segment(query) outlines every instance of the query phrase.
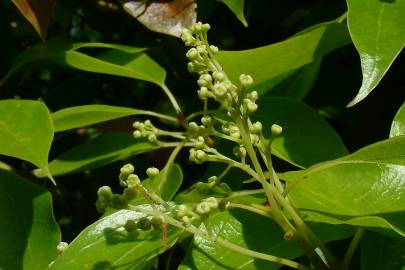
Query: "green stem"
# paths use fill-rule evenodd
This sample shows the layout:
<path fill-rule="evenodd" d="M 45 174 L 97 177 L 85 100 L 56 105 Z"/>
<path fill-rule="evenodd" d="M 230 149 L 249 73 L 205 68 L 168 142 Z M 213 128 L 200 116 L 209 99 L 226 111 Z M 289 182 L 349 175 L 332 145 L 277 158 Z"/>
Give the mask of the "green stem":
<path fill-rule="evenodd" d="M 293 261 L 284 258 L 278 257 L 272 255 L 266 254 L 241 247 L 217 236 L 211 235 L 199 229 L 192 225 L 185 226 L 179 221 L 163 213 L 156 211 L 151 211 L 135 206 L 130 206 L 131 209 L 138 212 L 141 212 L 149 216 L 154 216 L 163 217 L 165 221 L 173 226 L 186 231 L 203 238 L 214 243 L 216 243 L 225 248 L 230 250 L 247 256 L 264 260 L 291 267 L 291 268 L 305 270 L 310 270 L 310 268 Z"/>
<path fill-rule="evenodd" d="M 258 214 L 269 218 L 273 218 L 271 214 L 267 211 L 262 210 L 255 207 L 251 205 L 240 204 L 238 203 L 231 203 L 233 202 L 229 203 L 229 207 L 232 208 L 238 208 L 250 211 Z"/>
<path fill-rule="evenodd" d="M 361 239 L 364 232 L 365 231 L 364 228 L 358 228 L 355 233 L 355 235 L 354 235 L 347 251 L 344 257 L 344 259 L 342 265 L 341 270 L 349 270 L 352 259 L 353 256 Z"/>
<path fill-rule="evenodd" d="M 256 190 L 245 190 L 233 192 L 227 199 L 233 199 L 239 197 L 249 196 L 251 195 L 262 194 L 264 193 L 264 189 L 258 189 Z"/>
<path fill-rule="evenodd" d="M 173 122 L 177 124 L 179 123 L 177 122 L 179 122 L 177 118 L 173 117 L 163 114 L 151 111 L 142 111 L 142 114 L 156 117 L 162 119 L 167 120 L 171 122 Z"/>
<path fill-rule="evenodd" d="M 161 85 L 160 85 L 163 90 L 168 97 L 173 106 L 176 111 L 177 115 L 181 115 L 183 114 L 181 109 L 177 102 L 177 101 L 173 95 L 168 87 L 164 84 L 163 84 Z"/>

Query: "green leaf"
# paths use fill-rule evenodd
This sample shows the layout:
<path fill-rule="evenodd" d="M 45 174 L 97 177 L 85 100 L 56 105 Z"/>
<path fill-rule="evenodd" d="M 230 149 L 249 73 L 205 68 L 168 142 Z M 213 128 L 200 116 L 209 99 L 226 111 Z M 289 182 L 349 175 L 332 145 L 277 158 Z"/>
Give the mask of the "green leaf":
<path fill-rule="evenodd" d="M 52 15 L 56 0 L 35 1 L 29 0 L 11 0 L 16 5 L 20 12 L 31 24 L 40 37 L 44 40 L 46 35 L 46 31 L 48 26 L 49 21 Z"/>
<path fill-rule="evenodd" d="M 60 270 L 81 269 L 85 270 L 98 269 L 141 269 L 149 264 L 150 260 L 172 246 L 182 232 L 169 226 L 167 236 L 167 245 L 165 246 L 163 242 L 163 235 L 162 231 L 154 230 L 144 231 L 138 230 L 126 231 L 122 226 L 130 219 L 135 221 L 144 216 L 144 214 L 129 210 L 121 210 L 112 214 L 102 218 L 85 229 L 76 237 L 63 254 L 58 257 L 49 269 L 52 270 Z M 145 209 L 150 209 L 151 205 L 144 205 Z"/>
<path fill-rule="evenodd" d="M 284 41 L 259 48 L 241 51 L 223 51 L 218 54 L 218 60 L 223 65 L 224 69 L 233 81 L 238 81 L 239 74 L 243 73 L 252 75 L 254 81 L 254 85 L 256 85 L 285 74 L 314 61 L 331 52 L 341 47 L 350 43 L 350 37 L 348 33 L 346 25 L 339 23 L 332 22 L 318 25 L 307 30 Z"/>
<path fill-rule="evenodd" d="M 405 103 L 404 103 L 399 110 L 395 116 L 392 123 L 389 137 L 391 138 L 396 136 L 405 135 Z"/>
<path fill-rule="evenodd" d="M 85 105 L 79 106 L 66 108 L 58 111 L 52 114 L 52 116 L 55 132 L 62 131 L 89 125 L 119 118 L 132 115 L 137 115 L 141 114 L 148 115 L 154 114 L 153 112 L 123 107 L 104 105 Z"/>
<path fill-rule="evenodd" d="M 286 98 L 276 97 L 266 97 L 258 100 L 259 109 L 251 116 L 256 120 L 260 120 L 265 127 L 265 133 L 269 134 L 269 130 L 272 124 L 277 124 L 283 127 L 283 131 L 281 135 L 274 139 L 272 146 L 272 152 L 277 156 L 287 161 L 300 167 L 307 167 L 316 163 L 337 158 L 346 155 L 347 151 L 342 141 L 339 136 L 327 122 L 314 110 L 300 101 Z"/>
<path fill-rule="evenodd" d="M 308 220 L 336 224 L 347 224 L 375 228 L 391 229 L 405 237 L 405 196 L 401 196 L 405 193 L 405 136 L 399 136 L 364 148 L 348 156 L 336 160 L 318 164 L 306 170 L 286 173 L 281 177 L 289 181 L 289 192 L 296 205 L 300 208 Z"/>
<path fill-rule="evenodd" d="M 166 74 L 165 70 L 161 67 L 153 60 L 143 52 L 146 49 L 115 44 L 95 43 L 74 43 L 66 39 L 60 38 L 51 39 L 44 43 L 27 50 L 17 56 L 11 69 L 3 81 L 25 65 L 40 61 L 44 61 L 58 64 L 86 71 L 113 75 L 126 77 L 148 81 L 163 87 Z M 102 48 L 110 50 L 95 57 L 91 56 L 79 51 L 77 51 L 82 48 Z"/>
<path fill-rule="evenodd" d="M 234 210 L 218 213 L 212 216 L 209 220 L 208 225 L 211 232 L 216 235 L 224 239 L 243 247 L 256 251 L 286 258 L 292 259 L 299 256 L 303 253 L 295 242 L 283 240 L 284 233 L 278 225 L 270 219 L 258 215 L 244 210 Z M 264 269 L 279 269 L 280 265 L 273 263 L 255 259 L 232 251 L 200 237 L 194 237 L 194 242 L 190 247 L 184 260 L 179 270 L 198 269 L 202 270 L 207 269 L 239 269 L 243 270 Z M 327 227 L 318 226 L 321 238 L 326 241 L 330 241 L 344 238 L 350 236 L 351 231 L 344 227 L 337 226 Z"/>
<path fill-rule="evenodd" d="M 60 240 L 60 231 L 53 217 L 52 204 L 52 198 L 50 193 L 39 187 L 14 174 L 4 171 L 0 171 L 0 245 L 0 269 L 9 270 L 20 270 L 24 269 L 41 270 L 46 269 L 48 265 L 57 255 L 56 247 Z"/>
<path fill-rule="evenodd" d="M 362 100 L 376 87 L 387 71 L 397 56 L 405 45 L 405 1 L 397 0 L 375 0 L 371 1 L 367 0 L 347 0 L 348 8 L 348 25 L 353 42 L 360 55 L 363 77 L 362 85 L 357 95 L 347 106 L 353 106 Z"/>
<path fill-rule="evenodd" d="M 361 242 L 361 262 L 362 270 L 405 270 L 405 239 L 392 238 L 375 233 L 370 232 L 366 232 L 363 236 Z"/>
<path fill-rule="evenodd" d="M 51 118 L 48 110 L 44 103 L 36 101 L 26 100 L 1 100 L 0 103 L 0 154 L 3 154 L 25 160 L 32 163 L 40 168 L 46 169 L 48 162 L 48 155 L 53 138 L 53 127 Z"/>
<path fill-rule="evenodd" d="M 226 5 L 227 5 L 229 9 L 233 12 L 242 24 L 246 27 L 248 26 L 248 24 L 245 18 L 244 13 L 244 0 L 219 0 L 222 2 Z"/>
<path fill-rule="evenodd" d="M 176 194 L 182 183 L 183 178 L 183 174 L 180 166 L 176 164 L 167 164 L 161 172 L 157 176 L 147 179 L 143 181 L 143 185 L 151 190 L 161 197 L 164 201 L 170 201 Z"/>
<path fill-rule="evenodd" d="M 69 150 L 56 159 L 49 163 L 49 169 L 53 175 L 59 175 L 76 173 L 97 168 L 134 155 L 154 150 L 159 148 L 159 145 L 143 140 L 135 139 L 130 134 L 124 133 L 112 133 L 108 134 L 103 134 L 83 144 L 77 146 Z M 43 177 L 45 173 L 41 170 L 35 171 L 36 177 Z"/>

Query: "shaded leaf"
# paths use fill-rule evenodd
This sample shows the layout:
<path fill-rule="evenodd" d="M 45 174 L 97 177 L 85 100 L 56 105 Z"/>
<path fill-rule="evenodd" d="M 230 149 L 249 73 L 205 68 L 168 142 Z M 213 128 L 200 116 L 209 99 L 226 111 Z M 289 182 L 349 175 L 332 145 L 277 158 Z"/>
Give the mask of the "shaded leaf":
<path fill-rule="evenodd" d="M 308 220 L 336 224 L 348 224 L 367 227 L 391 229 L 405 237 L 405 179 L 405 136 L 399 136 L 364 148 L 348 156 L 332 161 L 318 164 L 306 170 L 286 173 L 282 176 L 289 181 L 290 195 Z"/>
<path fill-rule="evenodd" d="M 350 37 L 348 33 L 346 25 L 339 23 L 332 22 L 318 25 L 307 30 L 284 41 L 258 48 L 241 51 L 225 51 L 219 52 L 218 57 L 219 62 L 223 65 L 224 69 L 233 81 L 238 81 L 238 78 L 241 73 L 250 74 L 254 79 L 254 85 L 256 85 L 285 74 L 318 59 L 324 55 L 350 43 Z"/>
<path fill-rule="evenodd" d="M 398 111 L 394 118 L 392 123 L 391 126 L 389 137 L 391 138 L 396 136 L 405 135 L 405 102 Z"/>
<path fill-rule="evenodd" d="M 234 209 L 228 212 L 217 213 L 209 219 L 209 228 L 213 234 L 217 235 L 224 239 L 243 247 L 256 251 L 286 258 L 292 259 L 300 256 L 302 252 L 298 245 L 291 241 L 286 241 L 283 237 L 284 233 L 278 225 L 270 219 L 258 215 L 247 211 Z M 185 258 L 180 266 L 179 270 L 194 269 L 241 269 L 245 270 L 262 269 L 279 269 L 281 265 L 252 258 L 232 251 L 224 248 L 215 243 L 206 240 L 200 237 L 195 236 L 193 243 L 190 247 Z M 329 241 L 345 238 L 351 235 L 351 230 L 345 227 L 331 226 L 317 226 L 315 229 L 319 234 L 322 240 Z"/>
<path fill-rule="evenodd" d="M 52 208 L 52 198 L 50 193 L 18 176 L 8 172 L 0 170 L 0 244 L 0 268 L 6 270 L 20 270 L 24 269 L 41 270 L 46 269 L 48 265 L 57 255 L 56 247 L 60 240 L 60 232 L 58 226 L 54 220 Z"/>
<path fill-rule="evenodd" d="M 53 270 L 62 269 L 133 269 L 141 269 L 150 263 L 150 260 L 172 246 L 182 232 L 169 226 L 167 237 L 167 246 L 164 245 L 162 231 L 154 230 L 145 231 L 137 230 L 126 231 L 122 226 L 130 219 L 135 221 L 144 216 L 144 214 L 129 210 L 121 210 L 102 218 L 85 229 L 76 237 L 63 254 L 58 257 L 49 269 Z M 142 205 L 147 209 L 151 210 L 151 205 Z"/>
<path fill-rule="evenodd" d="M 242 24 L 246 27 L 248 26 L 248 24 L 245 18 L 244 13 L 244 0 L 219 0 L 222 2 L 227 5 L 229 9 L 233 12 Z"/>
<path fill-rule="evenodd" d="M 378 84 L 388 70 L 392 63 L 405 45 L 405 2 L 400 0 L 392 1 L 385 1 L 377 0 L 373 1 L 365 0 L 347 0 L 348 8 L 348 25 L 353 42 L 360 55 L 363 77 L 362 85 L 357 95 L 347 106 L 353 106 L 365 98 Z"/>
<path fill-rule="evenodd" d="M 258 100 L 259 110 L 252 115 L 254 119 L 262 122 L 268 135 L 270 128 L 272 124 L 277 124 L 283 127 L 283 133 L 273 140 L 272 149 L 273 154 L 291 163 L 301 167 L 307 167 L 316 163 L 337 158 L 346 155 L 347 151 L 340 137 L 326 121 L 314 110 L 300 101 L 286 98 L 276 97 L 266 97 Z"/>
<path fill-rule="evenodd" d="M 83 144 L 77 146 L 69 150 L 56 159 L 49 163 L 49 169 L 53 175 L 58 175 L 75 173 L 93 169 L 109 164 L 122 159 L 142 153 L 154 150 L 159 148 L 159 145 L 151 143 L 145 140 L 134 139 L 132 135 L 125 133 L 111 133 L 109 134 L 103 134 Z M 34 173 L 37 177 L 41 177 L 45 176 L 43 170 L 38 170 Z"/>
<path fill-rule="evenodd" d="M 132 115 L 136 115 L 141 114 L 150 115 L 152 112 L 124 107 L 104 105 L 84 105 L 80 106 L 66 108 L 58 111 L 52 114 L 52 116 L 55 132 L 60 131 L 86 126 L 101 122 L 119 118 Z"/>
<path fill-rule="evenodd" d="M 196 21 L 196 14 L 195 10 L 197 6 L 196 2 L 193 0 L 175 0 L 169 1 L 141 0 L 139 1 L 128 1 L 123 4 L 124 9 L 132 16 L 148 28 L 153 31 L 171 35 L 179 37 L 183 28 L 190 28 Z"/>
<path fill-rule="evenodd" d="M 46 169 L 48 162 L 48 155 L 53 138 L 53 129 L 52 120 L 45 104 L 41 102 L 28 100 L 1 100 L 0 103 L 0 154 L 11 156 L 28 161 L 41 168 Z"/>
<path fill-rule="evenodd" d="M 401 270 L 405 269 L 405 239 L 392 238 L 375 233 L 371 232 L 366 232 L 363 236 L 361 242 L 361 264 L 362 270 Z"/>
<path fill-rule="evenodd" d="M 55 5 L 56 1 L 57 0 L 13 0 L 11 1 L 16 5 L 20 12 L 31 24 L 42 39 L 45 39 L 47 27 Z"/>

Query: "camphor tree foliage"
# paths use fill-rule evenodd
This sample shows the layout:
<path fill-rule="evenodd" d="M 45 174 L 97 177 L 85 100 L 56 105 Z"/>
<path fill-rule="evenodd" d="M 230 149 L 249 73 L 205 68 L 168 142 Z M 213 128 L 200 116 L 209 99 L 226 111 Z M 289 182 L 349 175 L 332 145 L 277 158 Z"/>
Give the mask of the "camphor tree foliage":
<path fill-rule="evenodd" d="M 3 30 L 0 105 L 0 269 L 94 269 L 263 269 L 404 270 L 405 266 L 405 120 L 403 62 L 400 58 L 405 42 L 405 2 L 401 0 L 292 1 L 184 0 L 162 1 L 53 1 L 5 0 L 1 4 L 1 26 Z"/>

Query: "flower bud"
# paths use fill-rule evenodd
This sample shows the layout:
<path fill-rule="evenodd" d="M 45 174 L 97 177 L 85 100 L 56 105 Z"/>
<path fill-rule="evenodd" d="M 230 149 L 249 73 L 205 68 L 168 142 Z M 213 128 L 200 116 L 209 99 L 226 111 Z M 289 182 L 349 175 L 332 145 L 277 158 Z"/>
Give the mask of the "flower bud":
<path fill-rule="evenodd" d="M 250 92 L 248 95 L 247 93 L 247 98 L 251 100 L 252 102 L 256 102 L 258 98 L 258 94 L 257 91 L 254 91 Z"/>
<path fill-rule="evenodd" d="M 126 201 L 128 201 L 132 200 L 137 196 L 137 192 L 136 188 L 133 187 L 135 186 L 131 186 L 129 187 L 124 189 L 123 193 L 123 197 L 124 197 Z"/>
<path fill-rule="evenodd" d="M 149 167 L 148 169 L 147 167 L 146 173 L 148 176 L 149 177 L 153 177 L 158 175 L 159 173 L 159 169 L 158 169 L 154 167 Z"/>
<path fill-rule="evenodd" d="M 206 146 L 204 138 L 202 136 L 198 136 L 196 143 L 195 141 L 195 146 L 196 148 L 201 149 L 205 147 Z"/>
<path fill-rule="evenodd" d="M 137 223 L 137 227 L 140 229 L 145 231 L 150 229 L 152 224 L 151 223 L 151 222 L 148 217 L 143 217 L 139 219 Z"/>
<path fill-rule="evenodd" d="M 138 139 L 142 137 L 142 135 L 141 131 L 137 130 L 136 129 L 133 133 L 133 137 L 136 139 Z"/>
<path fill-rule="evenodd" d="M 141 182 L 138 176 L 139 175 L 134 174 L 130 174 L 127 178 L 126 183 L 129 187 L 135 187 L 141 184 Z"/>
<path fill-rule="evenodd" d="M 217 199 L 213 197 L 210 197 L 204 200 L 210 207 L 210 208 L 214 209 L 218 207 L 218 203 Z"/>
<path fill-rule="evenodd" d="M 139 129 L 141 128 L 141 122 L 137 121 L 133 123 L 133 127 Z"/>
<path fill-rule="evenodd" d="M 57 246 L 56 248 L 59 254 L 62 254 L 68 247 L 68 243 L 66 242 L 60 242 Z"/>
<path fill-rule="evenodd" d="M 271 127 L 271 132 L 273 136 L 279 136 L 282 132 L 282 127 L 276 124 L 273 124 Z"/>
<path fill-rule="evenodd" d="M 134 220 L 130 219 L 129 220 L 128 219 L 124 225 L 124 229 L 127 231 L 131 231 L 137 229 L 137 224 Z"/>
<path fill-rule="evenodd" d="M 261 122 L 255 122 L 250 128 L 250 132 L 255 133 L 260 133 L 262 130 L 262 126 Z"/>
<path fill-rule="evenodd" d="M 212 120 L 211 116 L 207 115 L 206 115 L 202 117 L 201 120 L 202 124 L 206 126 L 210 126 L 212 124 Z"/>
<path fill-rule="evenodd" d="M 211 187 L 209 184 L 201 182 L 198 182 L 196 185 L 196 187 L 197 191 L 203 194 L 207 194 L 210 191 Z"/>
<path fill-rule="evenodd" d="M 157 136 L 154 134 L 150 134 L 147 139 L 148 139 L 148 141 L 152 143 L 157 141 Z"/>
<path fill-rule="evenodd" d="M 199 54 L 196 48 L 192 48 L 188 50 L 186 54 L 186 57 L 191 60 L 196 60 L 198 58 Z"/>
<path fill-rule="evenodd" d="M 211 52 L 214 54 L 218 53 L 219 50 L 217 46 L 211 45 L 209 47 Z"/>
<path fill-rule="evenodd" d="M 128 175 L 133 173 L 134 171 L 134 166 L 131 164 L 125 164 L 125 165 L 121 167 L 120 172 L 123 175 L 129 176 Z"/>
<path fill-rule="evenodd" d="M 203 86 L 198 92 L 198 95 L 201 100 L 206 100 L 209 96 L 209 92 L 208 88 Z"/>
<path fill-rule="evenodd" d="M 223 84 L 219 83 L 220 84 L 215 84 L 213 87 L 213 89 L 214 95 L 218 97 L 222 97 L 226 94 L 227 90 L 227 89 Z"/>
<path fill-rule="evenodd" d="M 214 72 L 213 73 L 213 78 L 217 81 L 221 82 L 225 80 L 226 77 L 224 72 L 220 71 L 216 71 Z"/>
<path fill-rule="evenodd" d="M 157 230 L 161 229 L 164 222 L 164 221 L 163 217 L 158 216 L 154 216 L 153 218 L 152 216 L 151 223 L 152 227 L 156 230 Z"/>
<path fill-rule="evenodd" d="M 98 197 L 102 197 L 106 200 L 110 202 L 113 196 L 113 194 L 111 188 L 108 186 L 103 186 L 99 188 L 97 192 Z"/>
<path fill-rule="evenodd" d="M 187 205 L 182 204 L 178 206 L 176 210 L 177 214 L 177 217 L 182 218 L 184 216 L 185 216 L 189 215 L 190 211 L 190 210 Z"/>
<path fill-rule="evenodd" d="M 208 214 L 211 210 L 211 209 L 210 205 L 206 202 L 203 202 L 199 203 L 196 207 L 196 209 L 195 209 L 197 213 L 201 215 Z"/>
<path fill-rule="evenodd" d="M 240 82 L 242 86 L 246 88 L 252 85 L 253 83 L 253 78 L 249 75 L 243 74 L 242 73 L 239 77 Z"/>
<path fill-rule="evenodd" d="M 195 122 L 189 122 L 188 126 L 190 131 L 196 133 L 194 132 L 198 132 L 199 131 L 199 127 L 197 123 Z"/>

